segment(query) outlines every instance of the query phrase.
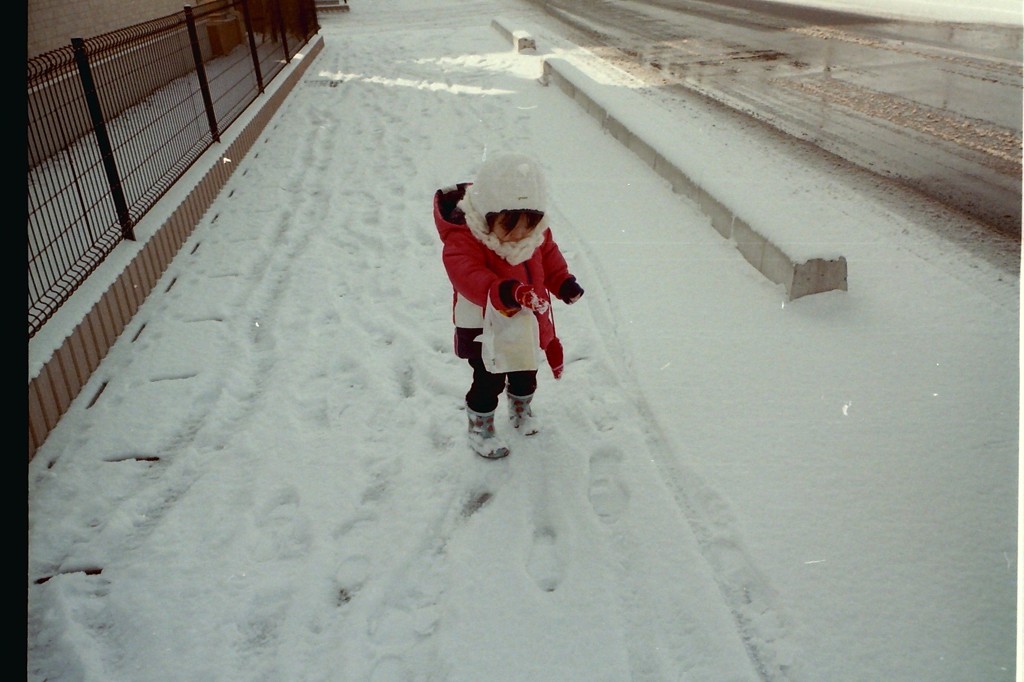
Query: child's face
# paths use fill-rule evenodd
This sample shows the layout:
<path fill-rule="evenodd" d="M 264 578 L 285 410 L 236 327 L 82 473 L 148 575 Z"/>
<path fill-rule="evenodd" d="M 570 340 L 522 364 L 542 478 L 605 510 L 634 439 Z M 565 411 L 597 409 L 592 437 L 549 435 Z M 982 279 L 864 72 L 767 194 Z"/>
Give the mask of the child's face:
<path fill-rule="evenodd" d="M 503 211 L 493 215 L 494 219 L 489 221 L 492 232 L 500 242 L 505 243 L 521 241 L 531 234 L 543 217 L 543 213 L 532 211 Z"/>

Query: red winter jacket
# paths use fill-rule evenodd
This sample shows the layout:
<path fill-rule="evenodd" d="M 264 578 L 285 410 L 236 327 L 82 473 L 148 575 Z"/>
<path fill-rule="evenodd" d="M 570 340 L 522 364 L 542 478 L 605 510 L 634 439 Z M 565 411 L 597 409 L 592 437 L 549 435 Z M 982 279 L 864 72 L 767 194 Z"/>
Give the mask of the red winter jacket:
<path fill-rule="evenodd" d="M 513 280 L 532 285 L 540 295 L 550 302 L 551 294 L 557 294 L 570 275 L 566 261 L 544 220 L 524 242 L 507 246 L 493 240 L 486 244 L 487 235 L 482 236 L 468 224 L 465 210 L 474 210 L 463 200 L 468 182 L 438 190 L 434 195 L 433 209 L 435 224 L 443 245 L 442 260 L 453 287 L 453 320 L 456 327 L 455 346 L 456 354 L 462 358 L 481 358 L 481 347 L 477 338 L 482 332 L 484 310 L 488 297 L 496 310 L 512 313 L 520 307 L 503 301 L 499 291 L 502 282 Z M 542 314 L 534 313 L 538 322 L 540 348 L 548 350 L 549 360 L 557 343 L 551 306 Z M 475 223 L 480 226 L 482 218 L 476 214 Z M 500 256 L 495 247 L 505 254 Z M 562 370 L 559 365 L 556 375 Z"/>

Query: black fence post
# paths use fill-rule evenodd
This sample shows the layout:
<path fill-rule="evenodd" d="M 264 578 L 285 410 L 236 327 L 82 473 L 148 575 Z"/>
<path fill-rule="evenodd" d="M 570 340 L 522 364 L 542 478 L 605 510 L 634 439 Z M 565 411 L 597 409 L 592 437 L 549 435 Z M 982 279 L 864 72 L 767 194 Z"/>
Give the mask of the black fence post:
<path fill-rule="evenodd" d="M 298 10 L 297 17 L 299 24 L 300 35 L 302 36 L 304 40 L 308 38 L 310 34 L 305 5 L 306 3 L 301 0 L 298 1 L 297 8 Z"/>
<path fill-rule="evenodd" d="M 259 93 L 263 93 L 265 89 L 260 64 L 250 12 L 248 0 L 241 0 L 244 23 L 248 37 L 248 41 Z"/>
<path fill-rule="evenodd" d="M 272 7 L 272 13 L 276 21 L 279 28 L 285 60 L 285 62 L 290 62 L 292 56 L 289 51 L 288 46 L 286 25 L 283 16 L 280 5 L 280 0 L 269 0 Z"/>
<path fill-rule="evenodd" d="M 220 142 L 218 125 L 214 109 L 207 76 L 200 46 L 192 7 L 186 4 L 184 11 L 194 60 L 211 136 L 214 142 Z"/>
<path fill-rule="evenodd" d="M 310 37 L 318 32 L 321 28 L 318 21 L 318 17 L 316 9 L 315 0 L 303 0 L 302 5 L 304 6 L 300 9 L 303 19 L 304 32 L 303 37 L 304 41 L 308 41 Z M 342 1 L 347 3 L 347 0 Z"/>
<path fill-rule="evenodd" d="M 103 115 L 100 101 L 92 75 L 84 40 L 80 38 L 73 38 L 72 42 L 75 58 L 94 131 L 100 151 L 104 169 L 114 203 L 123 239 L 135 241 L 131 218 L 106 125 Z"/>

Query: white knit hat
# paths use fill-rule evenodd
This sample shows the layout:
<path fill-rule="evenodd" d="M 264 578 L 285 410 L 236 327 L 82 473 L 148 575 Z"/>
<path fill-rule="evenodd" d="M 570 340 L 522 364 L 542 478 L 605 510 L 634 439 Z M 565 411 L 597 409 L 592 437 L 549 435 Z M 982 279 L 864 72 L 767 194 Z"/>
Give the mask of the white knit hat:
<path fill-rule="evenodd" d="M 512 153 L 498 155 L 487 160 L 481 167 L 473 184 L 467 189 L 467 193 L 474 208 L 483 216 L 504 210 L 519 209 L 528 209 L 546 212 L 547 195 L 543 174 L 537 162 L 525 155 Z"/>

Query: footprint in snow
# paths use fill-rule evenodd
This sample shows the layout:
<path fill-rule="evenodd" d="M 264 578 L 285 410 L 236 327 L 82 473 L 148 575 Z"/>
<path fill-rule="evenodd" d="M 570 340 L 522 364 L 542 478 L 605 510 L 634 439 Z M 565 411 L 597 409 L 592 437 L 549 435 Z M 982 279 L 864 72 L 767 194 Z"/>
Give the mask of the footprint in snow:
<path fill-rule="evenodd" d="M 463 517 L 469 517 L 486 505 L 493 498 L 493 493 L 487 490 L 479 490 L 471 493 L 464 502 L 461 513 Z"/>
<path fill-rule="evenodd" d="M 501 483 L 509 477 L 509 467 L 501 466 L 501 462 L 485 462 L 481 465 L 480 458 L 474 455 L 474 462 L 477 466 L 474 469 L 468 491 L 462 502 L 461 516 L 467 518 L 473 515 L 491 502 L 495 495 L 495 491 L 500 489 Z"/>
<path fill-rule="evenodd" d="M 354 555 L 344 559 L 336 571 L 334 576 L 336 595 L 336 605 L 342 606 L 350 602 L 362 588 L 369 575 L 370 561 L 366 555 Z"/>
<path fill-rule="evenodd" d="M 548 592 L 553 592 L 560 584 L 564 576 L 564 565 L 558 554 L 556 531 L 549 526 L 537 528 L 534 534 L 533 541 L 527 565 L 528 572 L 540 588 Z"/>
<path fill-rule="evenodd" d="M 312 542 L 310 522 L 301 509 L 299 492 L 294 486 L 284 485 L 272 492 L 258 509 L 254 517 L 254 526 L 260 531 L 256 538 L 255 554 L 262 560 L 274 560 L 295 559 L 306 555 Z"/>
<path fill-rule="evenodd" d="M 621 479 L 619 472 L 622 458 L 621 452 L 612 446 L 596 451 L 591 457 L 590 464 L 588 496 L 594 510 L 604 523 L 613 523 L 620 518 L 628 505 L 630 497 L 629 490 Z"/>
<path fill-rule="evenodd" d="M 394 655 L 389 654 L 384 656 L 375 663 L 370 676 L 370 682 L 389 682 L 415 679 L 411 671 L 402 659 Z"/>

